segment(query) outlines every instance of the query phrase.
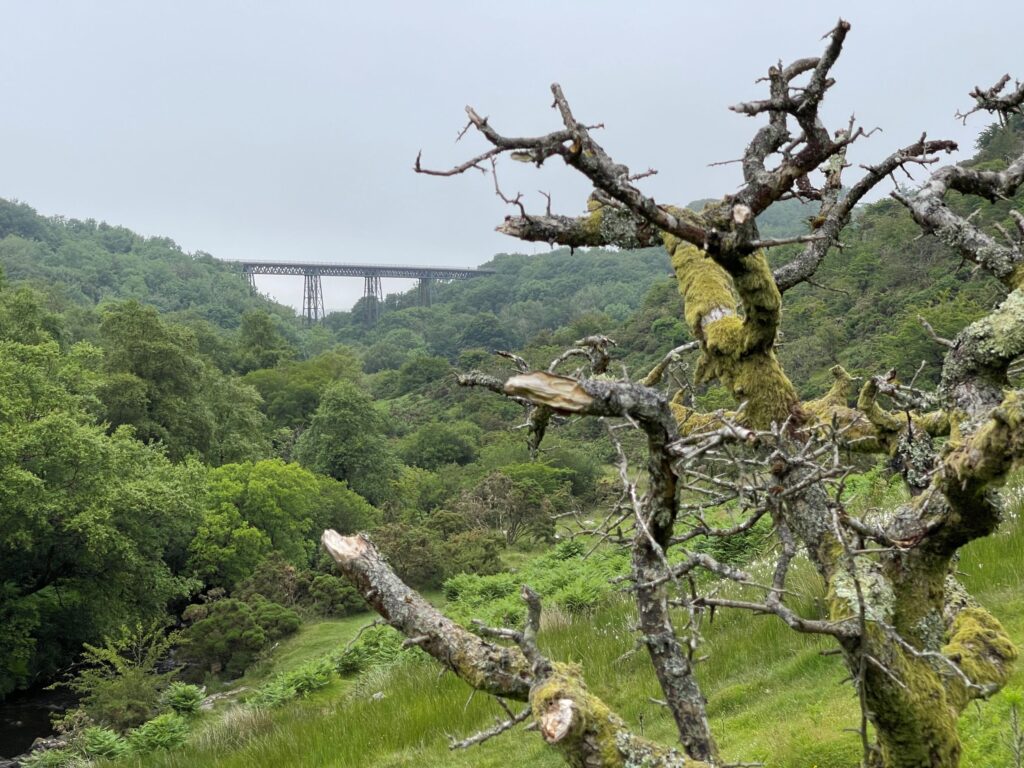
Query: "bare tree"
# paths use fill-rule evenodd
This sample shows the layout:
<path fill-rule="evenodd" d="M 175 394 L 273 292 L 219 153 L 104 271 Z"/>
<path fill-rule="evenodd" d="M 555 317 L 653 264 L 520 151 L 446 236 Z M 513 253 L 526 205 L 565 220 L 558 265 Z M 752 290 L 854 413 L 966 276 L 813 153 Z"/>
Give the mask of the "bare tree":
<path fill-rule="evenodd" d="M 545 136 L 507 137 L 470 107 L 467 129 L 479 132 L 492 148 L 454 168 L 434 172 L 416 161 L 417 172 L 452 176 L 508 156 L 540 165 L 557 156 L 594 186 L 584 215 L 528 214 L 520 198 L 506 199 L 518 209 L 497 230 L 521 239 L 575 246 L 665 247 L 671 258 L 697 350 L 696 378 L 725 385 L 738 405 L 732 413 L 701 414 L 655 387 L 679 348 L 639 383 L 589 376 L 585 367 L 570 377 L 517 360 L 518 372 L 505 381 L 467 373 L 462 384 L 487 387 L 530 406 L 531 447 L 539 445 L 551 415 L 574 414 L 607 419 L 645 433 L 647 454 L 642 494 L 622 463 L 623 500 L 591 534 L 631 547 L 630 589 L 638 607 L 639 632 L 677 726 L 681 750 L 644 741 L 591 692 L 576 669 L 544 657 L 536 646 L 540 599 L 524 586 L 529 618 L 524 630 L 482 628 L 474 634 L 452 623 L 398 580 L 367 538 L 324 533 L 324 545 L 371 605 L 393 626 L 476 689 L 531 705 L 473 743 L 531 717 L 543 738 L 574 766 L 679 766 L 722 765 L 692 663 L 702 619 L 712 610 L 727 608 L 774 615 L 796 631 L 829 635 L 837 645 L 858 693 L 865 764 L 890 768 L 934 768 L 960 764 L 957 718 L 970 701 L 987 698 L 1005 684 L 1017 653 L 1001 624 L 956 582 L 953 562 L 960 547 L 995 530 L 1001 514 L 995 490 L 1024 455 L 1024 398 L 1009 387 L 1007 368 L 1024 350 L 1024 218 L 1016 214 L 1017 232 L 995 236 L 956 214 L 945 202 L 949 190 L 994 200 L 1014 194 L 1024 180 L 1024 154 L 1000 173 L 947 166 L 933 173 L 917 192 L 894 192 L 922 228 L 1003 282 L 1008 294 L 998 307 L 949 341 L 941 385 L 931 394 L 882 374 L 867 381 L 852 406 L 852 378 L 837 367 L 831 392 L 819 400 L 802 402 L 774 353 L 784 291 L 812 278 L 865 194 L 897 170 L 930 165 L 956 145 L 924 136 L 848 180 L 847 147 L 868 134 L 852 120 L 837 130 L 827 129 L 818 113 L 850 26 L 843 20 L 829 33 L 823 54 L 768 68 L 766 99 L 735 105 L 734 112 L 765 120 L 742 155 L 743 186 L 698 212 L 656 201 L 637 187 L 639 176 L 615 161 L 594 138 L 596 128 L 577 121 L 560 86 L 551 89 L 562 126 Z M 914 493 L 908 504 L 870 519 L 849 514 L 842 501 L 845 449 L 895 454 Z M 695 550 L 698 539 L 739 535 L 764 519 L 770 520 L 780 554 L 767 581 Z M 775 202 L 795 198 L 818 203 L 812 232 L 783 242 L 761 239 L 755 217 Z M 806 617 L 787 605 L 787 578 L 793 559 L 805 554 L 819 575 L 829 597 L 826 617 Z M 975 89 L 976 109 L 1006 117 L 1024 104 L 1024 87 L 1007 93 L 1008 76 L 988 90 Z M 784 242 L 804 244 L 798 255 L 772 272 L 763 249 Z M 708 510 L 727 503 L 738 504 L 745 514 L 728 529 L 708 524 Z M 592 369 L 608 364 L 604 351 L 591 359 Z M 941 453 L 933 447 L 933 437 L 947 437 Z"/>

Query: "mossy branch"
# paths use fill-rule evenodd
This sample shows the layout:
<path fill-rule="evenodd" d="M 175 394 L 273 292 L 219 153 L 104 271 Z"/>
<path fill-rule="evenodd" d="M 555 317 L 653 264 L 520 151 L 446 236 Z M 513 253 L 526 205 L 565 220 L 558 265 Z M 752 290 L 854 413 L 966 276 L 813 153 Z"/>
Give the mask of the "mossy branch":
<path fill-rule="evenodd" d="M 499 697 L 527 701 L 533 676 L 529 663 L 519 648 L 500 646 L 487 642 L 449 619 L 401 581 L 385 562 L 370 540 L 363 534 L 345 537 L 332 530 L 325 530 L 321 543 L 337 564 L 339 569 L 375 611 L 393 627 L 409 638 L 417 638 L 417 645 L 473 687 Z"/>
<path fill-rule="evenodd" d="M 589 691 L 582 677 L 582 670 L 575 666 L 550 662 L 538 651 L 535 640 L 540 618 L 540 598 L 525 586 L 522 592 L 529 614 L 526 630 L 517 637 L 528 651 L 525 655 L 519 647 L 493 645 L 451 621 L 400 580 L 364 535 L 345 537 L 329 529 L 322 536 L 322 544 L 364 599 L 390 624 L 474 688 L 505 699 L 528 701 L 536 724 L 544 740 L 561 754 L 569 766 L 576 768 L 712 768 L 706 763 L 687 759 L 675 749 L 663 747 L 634 734 L 610 707 Z"/>

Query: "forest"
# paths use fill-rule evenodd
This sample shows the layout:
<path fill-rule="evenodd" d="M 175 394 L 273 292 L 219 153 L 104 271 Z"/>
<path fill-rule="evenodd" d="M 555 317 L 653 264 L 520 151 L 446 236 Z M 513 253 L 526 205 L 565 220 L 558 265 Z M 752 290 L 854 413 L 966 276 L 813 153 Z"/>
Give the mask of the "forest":
<path fill-rule="evenodd" d="M 641 671 L 631 630 L 639 618 L 623 589 L 635 566 L 620 531 L 598 525 L 622 509 L 624 488 L 647 491 L 655 481 L 628 479 L 648 458 L 644 430 L 610 429 L 605 422 L 466 385 L 546 369 L 567 379 L 649 381 L 686 412 L 725 415 L 739 399 L 729 377 L 677 348 L 701 344 L 678 286 L 681 267 L 661 246 L 621 249 L 613 238 L 592 247 L 556 246 L 542 255 L 500 254 L 484 265 L 496 274 L 437 286 L 434 304 L 418 307 L 415 291 L 388 296 L 378 321 L 368 323 L 362 302 L 313 326 L 251 289 L 236 266 L 101 222 L 39 216 L 27 203 L 3 200 L 0 210 L 0 695 L 15 703 L 51 685 L 70 696 L 44 748 L 17 759 L 19 765 L 496 765 L 513 737 L 539 766 L 563 764 L 533 733 L 470 737 L 498 720 L 522 723 L 532 712 L 475 701 L 452 674 L 436 686 L 428 645 L 373 620 L 374 598 L 319 543 L 325 528 L 349 538 L 365 532 L 389 570 L 462 631 L 540 656 L 519 587 L 527 583 L 544 607 L 534 629 L 549 656 L 581 664 L 588 681 L 641 735 L 672 743 L 677 725 L 649 668 Z M 787 290 L 773 350 L 804 404 L 858 391 L 891 382 L 892 445 L 873 453 L 846 452 L 840 499 L 867 541 L 878 509 L 910 505 L 933 476 L 916 485 L 900 444 L 901 392 L 932 391 L 942 384 L 950 342 L 1017 290 L 922 229 L 906 205 L 887 197 L 851 209 L 841 242 L 808 280 Z M 695 675 L 706 685 L 711 722 L 730 724 L 720 746 L 728 761 L 784 766 L 956 765 L 952 757 L 899 762 L 890 743 L 870 750 L 884 724 L 859 718 L 856 695 L 834 690 L 843 670 L 821 640 L 759 629 L 743 643 L 745 617 L 727 617 L 690 635 L 724 633 L 740 650 L 719 643 Z M 751 600 L 729 582 L 734 568 L 764 577 L 781 547 L 768 515 L 747 522 L 743 499 L 731 497 L 706 511 L 708 530 L 740 526 L 732 536 L 695 536 L 686 553 L 715 566 L 691 579 L 709 625 L 716 605 Z M 1023 637 L 1021 487 L 1009 472 L 1003 520 L 958 565 L 983 598 L 995 599 L 1012 641 L 985 625 L 1008 660 Z M 1024 678 L 1008 671 L 977 712 L 965 709 L 955 758 L 972 767 L 1022 765 L 1024 740 L 1018 718 Z M 1018 114 L 982 130 L 967 169 L 998 175 L 1024 151 L 1024 122 Z M 828 622 L 835 595 L 814 582 L 815 554 L 791 552 L 794 622 Z M 1014 231 L 1024 210 L 1024 194 L 990 200 L 953 191 L 948 208 L 985 231 Z M 760 237 L 786 240 L 819 230 L 818 205 L 788 199 L 757 212 Z M 825 701 L 816 725 L 805 714 L 771 741 L 762 718 L 785 699 Z M 375 707 L 399 721 L 412 719 L 380 744 L 371 729 Z M 766 262 L 772 269 L 801 258 L 805 242 L 770 248 Z M 752 681 L 741 653 L 760 654 L 774 683 Z M 0 752 L 9 759 L 27 751 L 35 735 L 12 732 Z M 716 745 L 706 756 L 686 742 L 686 765 L 724 764 Z M 702 475 L 683 496 L 709 492 L 719 481 Z M 1011 385 L 1021 387 L 1019 360 L 1006 364 Z M 304 732 L 312 718 L 336 736 Z M 694 216 L 715 206 L 704 199 L 687 206 Z M 684 765 L 652 753 L 650 765 Z M 558 684 L 578 692 L 573 672 Z M 770 433 L 769 421 L 742 426 Z M 567 751 L 570 765 L 592 765 Z"/>

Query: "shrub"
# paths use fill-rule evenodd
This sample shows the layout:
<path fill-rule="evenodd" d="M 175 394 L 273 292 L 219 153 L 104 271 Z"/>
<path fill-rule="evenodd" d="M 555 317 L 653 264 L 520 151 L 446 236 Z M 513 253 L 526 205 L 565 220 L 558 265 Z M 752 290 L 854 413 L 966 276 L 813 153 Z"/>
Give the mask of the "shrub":
<path fill-rule="evenodd" d="M 287 673 L 285 677 L 293 686 L 299 695 L 304 695 L 327 686 L 334 679 L 335 672 L 333 664 L 328 659 L 320 659 L 308 662 Z"/>
<path fill-rule="evenodd" d="M 309 588 L 309 599 L 312 607 L 319 615 L 339 617 L 366 610 L 366 603 L 359 594 L 347 581 L 328 574 L 320 574 L 313 579 Z"/>
<path fill-rule="evenodd" d="M 174 682 L 164 692 L 161 698 L 161 702 L 175 713 L 186 716 L 197 714 L 200 710 L 204 695 L 204 690 L 197 686 L 181 682 Z"/>
<path fill-rule="evenodd" d="M 705 553 L 710 555 L 720 562 L 730 564 L 745 564 L 749 563 L 762 553 L 769 544 L 771 539 L 771 526 L 769 518 L 765 516 L 756 524 L 746 531 L 730 536 L 703 537 L 697 540 L 693 548 L 697 551 Z"/>
<path fill-rule="evenodd" d="M 132 628 L 123 626 L 118 635 L 105 637 L 103 646 L 84 645 L 83 669 L 65 685 L 81 696 L 81 709 L 95 722 L 122 730 L 142 723 L 157 712 L 160 692 L 174 671 L 159 673 L 155 669 L 176 639 L 176 634 L 166 634 L 159 622 L 146 627 L 140 624 Z"/>
<path fill-rule="evenodd" d="M 261 708 L 270 708 L 279 706 L 291 700 L 327 686 L 335 676 L 334 664 L 328 658 L 308 662 L 287 673 L 280 674 L 256 691 L 246 702 L 250 707 Z"/>
<path fill-rule="evenodd" d="M 298 696 L 298 691 L 286 680 L 281 678 L 272 680 L 259 688 L 246 701 L 246 705 L 252 708 L 265 709 L 280 706 L 292 700 Z"/>
<path fill-rule="evenodd" d="M 502 547 L 502 540 L 499 534 L 478 529 L 458 533 L 440 545 L 443 561 L 443 571 L 446 576 L 466 572 L 484 575 L 498 573 L 501 568 L 500 552 Z"/>
<path fill-rule="evenodd" d="M 251 603 L 257 595 L 284 606 L 291 606 L 298 602 L 303 595 L 306 585 L 298 570 L 277 552 L 273 552 L 260 562 L 252 574 L 242 581 L 232 593 L 233 597 Z"/>
<path fill-rule="evenodd" d="M 84 728 L 75 741 L 75 747 L 84 757 L 91 760 L 103 758 L 112 759 L 122 756 L 131 749 L 126 739 L 111 729 L 97 726 Z"/>
<path fill-rule="evenodd" d="M 585 577 L 579 577 L 555 594 L 554 599 L 555 604 L 563 607 L 571 613 L 581 613 L 591 611 L 596 608 L 600 600 L 607 592 L 605 585 Z"/>
<path fill-rule="evenodd" d="M 389 666 L 402 657 L 410 657 L 420 649 L 402 649 L 403 637 L 393 628 L 382 626 L 374 626 L 363 631 L 356 640 L 334 657 L 334 668 L 341 675 L 352 675 L 377 667 Z"/>
<path fill-rule="evenodd" d="M 465 573 L 460 573 L 447 579 L 442 586 L 442 590 L 445 597 L 448 602 L 452 602 L 460 599 L 464 592 L 473 588 L 476 582 L 474 575 Z"/>
<path fill-rule="evenodd" d="M 481 576 L 466 574 L 454 577 L 445 583 L 444 590 L 449 602 L 445 613 L 466 626 L 471 626 L 472 620 L 479 619 L 491 626 L 520 627 L 525 613 L 519 591 L 522 584 L 528 584 L 542 596 L 546 609 L 558 608 L 574 613 L 592 610 L 614 592 L 609 580 L 629 572 L 628 556 L 621 552 L 600 550 L 584 558 L 569 555 L 577 549 L 569 542 L 563 547 L 530 561 L 521 572 Z"/>
<path fill-rule="evenodd" d="M 21 768 L 77 768 L 83 765 L 82 759 L 69 749 L 50 749 L 52 750 L 38 751 L 33 753 L 27 757 L 20 760 Z"/>
<path fill-rule="evenodd" d="M 548 448 L 545 453 L 545 461 L 551 466 L 568 472 L 567 478 L 571 484 L 571 491 L 574 496 L 593 501 L 597 499 L 597 490 L 602 466 L 600 461 L 579 448 L 556 444 Z M 597 442 L 592 437 L 590 442 L 581 442 L 577 444 L 583 449 Z M 592 423 L 597 424 L 596 420 Z"/>
<path fill-rule="evenodd" d="M 124 730 L 142 723 L 157 712 L 161 687 L 166 684 L 166 676 L 156 675 L 139 668 L 129 668 L 107 678 L 90 683 L 91 691 L 82 699 L 81 706 L 93 720 L 119 730 Z"/>
<path fill-rule="evenodd" d="M 586 546 L 580 539 L 567 539 L 559 543 L 555 548 L 554 555 L 557 559 L 562 561 L 582 557 L 586 551 Z"/>
<path fill-rule="evenodd" d="M 424 527 L 411 527 L 404 525 L 392 524 L 381 526 L 373 532 L 373 540 L 396 574 L 409 586 L 420 589 L 437 587 L 442 583 L 444 576 L 440 551 L 440 540 L 435 532 Z"/>
<path fill-rule="evenodd" d="M 301 624 L 301 619 L 295 611 L 257 595 L 249 603 L 252 609 L 254 618 L 264 632 L 268 642 L 272 642 L 296 632 Z"/>
<path fill-rule="evenodd" d="M 134 751 L 139 754 L 146 754 L 160 750 L 169 750 L 180 746 L 185 743 L 189 732 L 189 725 L 186 719 L 175 713 L 165 713 L 154 718 L 128 733 L 128 739 Z"/>
<path fill-rule="evenodd" d="M 402 459 L 406 464 L 433 471 L 446 464 L 466 465 L 477 457 L 477 448 L 480 438 L 480 429 L 473 424 L 466 422 L 449 423 L 431 422 L 423 426 L 402 440 L 399 452 Z"/>
<path fill-rule="evenodd" d="M 404 362 L 399 369 L 397 384 L 398 394 L 406 394 L 424 388 L 428 385 L 437 383 L 451 374 L 451 366 L 445 358 L 428 356 L 420 354 Z"/>
<path fill-rule="evenodd" d="M 217 601 L 206 606 L 206 616 L 182 632 L 182 637 L 185 643 L 181 653 L 185 658 L 214 672 L 224 670 L 231 676 L 240 675 L 255 659 L 260 650 L 268 643 L 266 633 L 254 617 L 252 608 L 242 601 L 230 598 Z"/>
<path fill-rule="evenodd" d="M 550 541 L 554 535 L 554 515 L 566 509 L 570 498 L 567 471 L 555 469 L 544 464 L 513 464 L 491 473 L 470 490 L 463 493 L 457 501 L 456 510 L 461 513 L 475 526 L 503 532 L 507 545 L 512 546 L 523 534 L 537 541 Z"/>
<path fill-rule="evenodd" d="M 906 491 L 900 475 L 891 471 L 885 462 L 880 462 L 866 472 L 849 476 L 844 485 L 843 499 L 853 513 L 862 515 L 876 509 L 891 509 L 906 500 Z"/>

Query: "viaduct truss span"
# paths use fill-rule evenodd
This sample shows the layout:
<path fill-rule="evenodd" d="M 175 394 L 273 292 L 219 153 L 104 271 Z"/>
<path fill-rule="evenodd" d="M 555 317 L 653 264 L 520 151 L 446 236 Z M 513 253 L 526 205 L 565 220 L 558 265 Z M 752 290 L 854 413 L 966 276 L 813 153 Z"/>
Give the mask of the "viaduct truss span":
<path fill-rule="evenodd" d="M 374 321 L 378 318 L 384 297 L 381 285 L 381 278 L 402 278 L 418 280 L 418 296 L 420 305 L 429 307 L 431 299 L 431 288 L 434 282 L 465 279 L 492 274 L 493 270 L 450 267 L 368 264 L 352 264 L 328 262 L 239 262 L 251 286 L 255 287 L 255 275 L 304 276 L 303 315 L 308 323 L 316 322 L 325 315 L 321 277 L 362 277 L 364 281 L 365 310 L 370 321 Z"/>

